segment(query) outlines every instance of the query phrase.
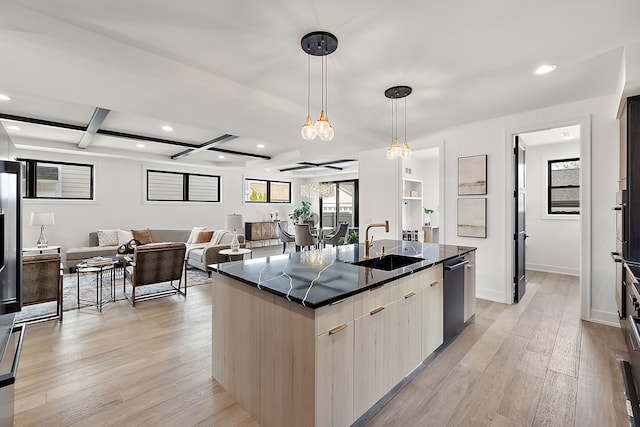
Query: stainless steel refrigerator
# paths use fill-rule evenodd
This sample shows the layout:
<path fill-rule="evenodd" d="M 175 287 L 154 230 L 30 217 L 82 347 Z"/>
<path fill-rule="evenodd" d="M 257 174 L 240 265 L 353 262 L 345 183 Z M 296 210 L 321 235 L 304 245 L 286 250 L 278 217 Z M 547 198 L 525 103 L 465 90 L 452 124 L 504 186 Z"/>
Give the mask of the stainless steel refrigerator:
<path fill-rule="evenodd" d="M 14 387 L 24 335 L 24 325 L 15 325 L 15 313 L 21 310 L 22 262 L 21 215 L 22 217 L 20 166 L 20 162 L 0 161 L 0 310 L 0 426 L 12 426 L 14 409 Z"/>

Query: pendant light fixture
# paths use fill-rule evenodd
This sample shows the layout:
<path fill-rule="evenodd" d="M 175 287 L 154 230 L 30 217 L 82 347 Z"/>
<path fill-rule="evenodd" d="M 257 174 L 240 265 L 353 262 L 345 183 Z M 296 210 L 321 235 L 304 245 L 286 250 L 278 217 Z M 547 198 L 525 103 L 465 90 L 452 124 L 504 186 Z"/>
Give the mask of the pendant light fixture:
<path fill-rule="evenodd" d="M 385 96 L 391 100 L 392 104 L 392 142 L 387 151 L 387 159 L 408 158 L 411 154 L 411 149 L 407 141 L 406 134 L 406 97 L 412 92 L 412 88 L 408 86 L 395 86 L 385 90 Z M 404 143 L 402 147 L 398 141 L 398 99 L 401 99 L 404 98 Z"/>
<path fill-rule="evenodd" d="M 307 88 L 307 119 L 301 130 L 302 137 L 306 140 L 312 140 L 317 136 L 324 141 L 331 141 L 334 136 L 334 131 L 329 121 L 327 104 L 328 92 L 328 75 L 327 56 L 332 53 L 337 49 L 338 42 L 336 37 L 330 33 L 322 31 L 316 31 L 305 35 L 301 40 L 301 46 L 303 51 L 309 55 L 308 59 Z M 310 113 L 310 56 L 320 56 L 321 58 L 321 109 L 320 118 L 313 125 Z"/>

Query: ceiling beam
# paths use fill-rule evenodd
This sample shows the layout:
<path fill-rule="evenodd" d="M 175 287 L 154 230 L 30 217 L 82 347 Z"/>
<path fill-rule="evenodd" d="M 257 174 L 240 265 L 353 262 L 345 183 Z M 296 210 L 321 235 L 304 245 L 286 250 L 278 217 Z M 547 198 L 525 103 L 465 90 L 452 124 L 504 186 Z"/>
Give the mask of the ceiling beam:
<path fill-rule="evenodd" d="M 66 129 L 71 130 L 81 131 L 85 132 L 87 128 L 84 126 L 65 123 L 54 121 L 45 120 L 22 116 L 7 114 L 0 113 L 0 119 L 15 121 L 19 122 L 28 123 L 44 126 Z"/>
<path fill-rule="evenodd" d="M 89 146 L 93 138 L 96 134 L 102 125 L 102 124 L 111 110 L 98 107 L 96 107 L 90 120 L 88 124 L 85 132 L 77 146 L 78 148 L 85 149 Z"/>
<path fill-rule="evenodd" d="M 171 156 L 171 160 L 177 160 L 187 156 L 194 153 L 208 149 L 215 145 L 225 141 L 229 141 L 233 139 L 237 138 L 237 136 L 228 134 L 223 135 L 215 138 L 202 144 L 197 148 L 191 148 L 178 153 Z"/>
<path fill-rule="evenodd" d="M 166 144 L 171 145 L 184 147 L 195 150 L 201 148 L 202 144 L 199 145 L 185 142 L 152 137 L 122 132 L 100 129 L 96 129 L 95 134 L 108 136 L 112 137 L 129 139 Z M 85 132 L 89 129 L 85 126 L 46 120 L 23 116 L 0 113 L 0 120 L 7 120 L 19 122 L 70 130 Z M 213 147 L 208 147 L 207 150 L 220 152 L 242 156 L 270 160 L 271 156 L 243 152 Z M 111 110 L 101 109 L 108 112 Z"/>

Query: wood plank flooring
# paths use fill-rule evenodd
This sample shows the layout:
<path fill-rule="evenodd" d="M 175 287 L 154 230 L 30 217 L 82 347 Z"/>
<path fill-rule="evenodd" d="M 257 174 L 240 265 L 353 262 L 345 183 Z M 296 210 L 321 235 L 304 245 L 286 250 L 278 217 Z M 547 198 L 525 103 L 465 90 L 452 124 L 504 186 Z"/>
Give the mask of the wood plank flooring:
<path fill-rule="evenodd" d="M 369 422 L 369 426 L 627 426 L 623 386 L 617 360 L 627 357 L 625 343 L 619 329 L 579 320 L 579 292 L 576 278 L 551 274 L 530 272 L 527 295 L 519 305 L 506 305 L 477 300 L 476 323 L 471 325 Z M 132 309 L 126 301 L 107 304 L 101 314 L 90 308 L 65 313 L 64 322 L 51 321 L 28 326 L 15 389 L 15 426 L 257 426 L 255 422 L 211 376 L 211 286 L 203 285 L 189 288 L 188 297 L 174 296 L 143 302 Z"/>

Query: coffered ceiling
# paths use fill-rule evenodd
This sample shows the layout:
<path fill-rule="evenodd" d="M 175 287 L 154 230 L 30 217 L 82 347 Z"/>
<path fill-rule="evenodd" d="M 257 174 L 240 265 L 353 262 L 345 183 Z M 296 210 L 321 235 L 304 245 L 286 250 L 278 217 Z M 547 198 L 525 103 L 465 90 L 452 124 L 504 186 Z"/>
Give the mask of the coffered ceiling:
<path fill-rule="evenodd" d="M 50 2 L 39 0 L 4 1 L 0 1 L 0 92 L 13 98 L 0 104 L 0 123 L 21 128 L 7 131 L 19 147 L 74 152 L 168 159 L 191 147 L 194 151 L 174 162 L 215 167 L 252 167 L 278 174 L 309 176 L 336 173 L 329 167 L 294 168 L 302 163 L 320 164 L 341 159 L 357 159 L 359 151 L 386 146 L 390 143 L 390 101 L 383 96 L 386 88 L 403 83 L 414 88 L 407 100 L 407 139 L 420 147 L 420 138 L 444 128 L 505 115 L 615 93 L 624 45 L 640 42 L 640 3 L 634 0 L 580 0 L 521 2 L 502 0 L 437 2 L 432 0 L 307 1 L 289 0 L 216 2 L 152 0 L 125 1 L 61 0 Z M 306 117 L 307 57 L 300 48 L 300 37 L 313 30 L 328 30 L 339 38 L 338 50 L 328 57 L 328 113 L 336 134 L 333 142 L 303 141 L 299 131 Z M 87 128 L 96 109 L 109 110 L 86 148 L 77 148 L 86 131 L 10 120 L 12 115 Z M 316 119 L 320 112 L 320 59 L 311 57 L 311 115 Z M 558 64 L 555 72 L 542 76 L 532 73 L 542 63 Z M 342 171 L 354 171 L 357 162 L 342 163 Z M 227 134 L 237 137 L 200 147 Z M 161 126 L 172 126 L 173 132 L 162 131 Z M 146 137 L 143 141 L 122 133 Z"/>

